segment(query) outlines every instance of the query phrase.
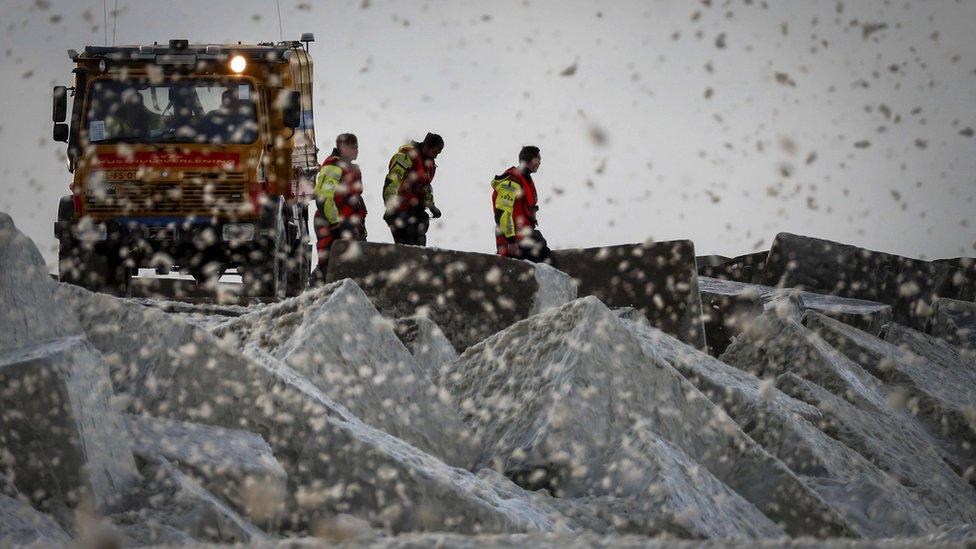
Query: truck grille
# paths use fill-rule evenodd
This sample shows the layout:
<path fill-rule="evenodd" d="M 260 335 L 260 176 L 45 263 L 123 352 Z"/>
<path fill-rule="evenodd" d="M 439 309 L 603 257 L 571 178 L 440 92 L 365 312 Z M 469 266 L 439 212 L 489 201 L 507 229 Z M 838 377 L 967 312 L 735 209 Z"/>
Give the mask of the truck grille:
<path fill-rule="evenodd" d="M 240 182 L 220 181 L 208 181 L 200 183 L 183 182 L 182 190 L 182 207 L 189 212 L 198 212 L 214 214 L 221 214 L 240 213 L 242 206 L 248 205 L 247 196 L 244 189 L 244 184 Z"/>
<path fill-rule="evenodd" d="M 226 216 L 235 216 L 246 212 L 251 208 L 242 175 L 239 180 L 213 179 L 197 177 L 187 178 L 180 182 L 119 182 L 109 186 L 106 192 L 95 195 L 86 195 L 86 212 L 96 215 L 133 216 L 187 215 Z"/>
<path fill-rule="evenodd" d="M 228 181 L 243 181 L 245 177 L 243 172 L 183 172 L 183 180 L 198 180 L 210 179 Z"/>

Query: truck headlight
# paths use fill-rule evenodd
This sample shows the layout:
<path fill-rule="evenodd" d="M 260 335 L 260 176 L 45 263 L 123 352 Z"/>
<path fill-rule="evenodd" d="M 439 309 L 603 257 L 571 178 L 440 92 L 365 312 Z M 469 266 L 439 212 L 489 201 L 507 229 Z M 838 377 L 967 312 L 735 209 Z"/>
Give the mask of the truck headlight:
<path fill-rule="evenodd" d="M 254 239 L 255 233 L 254 225 L 249 223 L 231 223 L 223 225 L 222 230 L 222 239 L 225 241 L 250 241 Z"/>

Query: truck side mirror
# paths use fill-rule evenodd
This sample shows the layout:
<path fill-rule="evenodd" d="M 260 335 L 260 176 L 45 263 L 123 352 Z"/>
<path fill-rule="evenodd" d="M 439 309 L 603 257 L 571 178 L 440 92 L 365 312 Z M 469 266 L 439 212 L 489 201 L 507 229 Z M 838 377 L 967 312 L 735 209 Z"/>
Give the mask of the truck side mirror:
<path fill-rule="evenodd" d="M 298 128 L 301 124 L 302 113 L 301 108 L 301 94 L 297 91 L 292 91 L 287 94 L 285 103 L 282 109 L 283 126 L 290 128 Z"/>
<path fill-rule="evenodd" d="M 55 123 L 53 129 L 53 140 L 57 142 L 67 142 L 69 135 L 69 126 L 64 123 Z"/>
<path fill-rule="evenodd" d="M 67 114 L 67 88 L 64 86 L 55 86 L 53 90 L 53 122 L 58 123 L 65 122 Z"/>

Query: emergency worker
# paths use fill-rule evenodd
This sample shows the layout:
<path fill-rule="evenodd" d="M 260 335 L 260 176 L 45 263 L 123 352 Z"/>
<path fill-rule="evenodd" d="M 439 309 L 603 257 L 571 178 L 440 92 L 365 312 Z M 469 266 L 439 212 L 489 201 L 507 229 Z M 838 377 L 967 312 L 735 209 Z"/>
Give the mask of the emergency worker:
<path fill-rule="evenodd" d="M 317 176 L 314 190 L 317 206 L 314 222 L 317 239 L 318 260 L 317 279 L 324 277 L 329 251 L 333 242 L 340 239 L 365 241 L 367 236 L 365 221 L 367 210 L 362 195 L 363 189 L 360 167 L 353 162 L 358 158 L 358 139 L 353 133 L 339 134 L 336 140 L 336 145 L 331 154 L 324 161 Z"/>
<path fill-rule="evenodd" d="M 205 112 L 194 84 L 182 84 L 174 83 L 167 90 L 167 95 L 169 102 L 167 112 L 176 119 L 188 120 L 202 116 Z"/>
<path fill-rule="evenodd" d="M 150 110 L 145 106 L 142 94 L 133 89 L 127 89 L 122 94 L 122 105 L 116 116 L 110 116 L 107 121 L 107 127 L 110 137 L 117 138 L 149 137 L 151 133 L 159 130 L 162 126 L 162 120 L 160 116 Z"/>
<path fill-rule="evenodd" d="M 551 253 L 546 240 L 537 228 L 538 196 L 532 176 L 541 166 L 541 153 L 539 148 L 534 146 L 524 146 L 519 153 L 519 165 L 511 167 L 492 181 L 492 203 L 496 228 L 496 247 L 498 255 L 552 264 Z"/>
<path fill-rule="evenodd" d="M 253 102 L 239 99 L 236 91 L 232 88 L 224 91 L 221 96 L 221 104 L 215 109 L 207 113 L 202 119 L 200 134 L 216 143 L 243 143 L 252 142 L 257 136 L 257 125 L 254 121 Z"/>
<path fill-rule="evenodd" d="M 426 246 L 426 235 L 431 217 L 435 219 L 441 217 L 441 212 L 434 203 L 432 184 L 436 169 L 435 159 L 444 149 L 444 139 L 435 133 L 428 133 L 422 142 L 413 141 L 401 147 L 390 161 L 388 174 L 384 182 L 383 197 L 385 205 L 384 219 L 389 227 L 395 243 Z"/>

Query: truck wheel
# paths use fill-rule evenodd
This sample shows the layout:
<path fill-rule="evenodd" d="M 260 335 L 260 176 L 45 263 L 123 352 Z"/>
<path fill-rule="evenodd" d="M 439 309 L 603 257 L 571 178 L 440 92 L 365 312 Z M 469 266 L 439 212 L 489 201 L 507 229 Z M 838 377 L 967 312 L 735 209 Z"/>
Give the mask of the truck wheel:
<path fill-rule="evenodd" d="M 62 238 L 59 242 L 59 281 L 83 287 L 91 291 L 123 296 L 127 294 L 129 279 L 129 271 L 124 265 L 122 259 L 118 257 L 118 249 L 102 250 L 87 246 L 72 238 Z"/>
<path fill-rule="evenodd" d="M 71 238 L 63 237 L 59 240 L 58 261 L 58 267 L 59 279 L 61 282 L 80 286 L 92 289 L 85 282 L 85 278 L 84 273 L 91 271 L 85 260 L 78 242 Z"/>
<path fill-rule="evenodd" d="M 297 204 L 292 207 L 292 213 L 290 221 L 294 230 L 289 231 L 290 240 L 288 253 L 286 255 L 286 262 L 287 280 L 286 295 L 290 297 L 299 295 L 309 287 L 311 264 L 311 244 L 308 230 L 307 207 L 301 204 Z"/>
<path fill-rule="evenodd" d="M 199 287 L 207 288 L 212 287 L 216 288 L 216 285 L 225 272 L 227 268 L 226 262 L 205 252 L 200 252 L 192 257 L 188 262 L 187 271 L 192 276 Z"/>
<path fill-rule="evenodd" d="M 81 270 L 79 242 L 72 237 L 71 231 L 75 216 L 73 200 L 73 196 L 63 196 L 59 202 L 55 227 L 55 237 L 58 241 L 58 272 L 60 282 L 83 286 L 81 273 L 85 271 Z"/>
<path fill-rule="evenodd" d="M 121 296 L 127 296 L 129 291 L 131 277 L 136 271 L 125 266 L 125 258 L 120 255 L 121 250 L 118 244 L 114 244 L 109 246 L 105 252 L 106 262 L 102 287 L 100 291 L 114 295 Z"/>
<path fill-rule="evenodd" d="M 284 259 L 287 243 L 282 202 L 279 198 L 275 203 L 266 209 L 262 216 L 261 227 L 268 233 L 255 241 L 259 244 L 248 259 L 248 264 L 241 273 L 245 296 L 250 297 L 268 298 L 279 300 L 285 297 L 286 283 L 286 271 Z"/>
<path fill-rule="evenodd" d="M 208 288 L 216 287 L 216 286 L 226 270 L 226 267 L 217 262 L 210 262 L 202 266 L 190 268 L 189 273 L 193 278 L 199 287 Z"/>
<path fill-rule="evenodd" d="M 80 286 L 92 291 L 124 294 L 127 289 L 128 273 L 118 255 L 118 251 L 115 247 L 108 250 L 103 249 L 104 244 L 97 246 L 79 241 L 73 233 L 76 219 L 73 197 L 69 195 L 60 198 L 55 226 L 55 236 L 58 241 L 58 275 L 61 282 Z"/>

